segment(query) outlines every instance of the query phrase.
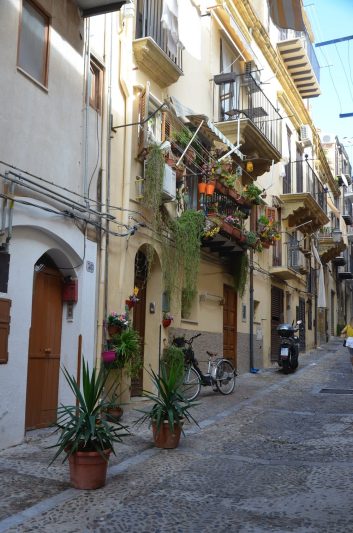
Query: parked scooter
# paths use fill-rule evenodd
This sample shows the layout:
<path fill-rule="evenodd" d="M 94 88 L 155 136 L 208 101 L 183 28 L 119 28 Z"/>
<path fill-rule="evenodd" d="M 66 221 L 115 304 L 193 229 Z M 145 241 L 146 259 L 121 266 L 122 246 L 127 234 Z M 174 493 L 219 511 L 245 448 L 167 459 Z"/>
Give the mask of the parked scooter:
<path fill-rule="evenodd" d="M 299 320 L 296 322 L 296 326 L 287 323 L 281 324 L 277 327 L 277 331 L 281 338 L 281 342 L 279 352 L 278 360 L 278 364 L 283 370 L 285 374 L 295 371 L 298 366 L 299 348 L 299 336 L 295 336 L 295 333 L 299 331 L 302 322 L 303 321 Z"/>

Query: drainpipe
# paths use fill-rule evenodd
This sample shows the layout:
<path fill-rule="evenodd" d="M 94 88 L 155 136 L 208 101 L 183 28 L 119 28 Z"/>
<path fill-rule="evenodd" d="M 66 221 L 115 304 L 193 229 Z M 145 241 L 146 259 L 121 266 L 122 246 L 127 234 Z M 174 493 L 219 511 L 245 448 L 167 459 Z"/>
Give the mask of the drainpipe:
<path fill-rule="evenodd" d="M 124 123 L 129 124 L 133 122 L 133 83 L 132 78 L 133 52 L 132 45 L 133 37 L 134 5 L 131 3 L 123 6 L 120 12 L 123 18 L 123 27 L 120 38 L 120 70 L 119 81 L 125 100 L 125 118 Z M 132 143 L 133 127 L 126 127 L 124 130 L 124 148 L 122 207 L 125 211 L 122 212 L 122 221 L 125 225 L 129 223 L 128 213 L 130 198 L 131 168 L 132 150 Z M 124 261 L 120 264 L 119 281 L 119 288 L 121 291 L 124 285 L 125 277 L 126 262 Z"/>
<path fill-rule="evenodd" d="M 253 276 L 253 272 L 254 268 L 253 263 L 253 250 L 254 249 L 250 248 L 250 299 L 249 304 L 250 332 L 249 344 L 250 350 L 250 356 L 249 360 L 250 366 L 250 373 L 254 367 L 254 337 L 253 333 L 254 317 L 254 297 Z"/>
<path fill-rule="evenodd" d="M 105 81 L 107 85 L 107 91 L 103 90 L 103 94 L 107 93 L 107 102 L 103 101 L 102 120 L 102 135 L 101 144 L 102 148 L 101 175 L 101 197 L 103 205 L 103 211 L 109 211 L 108 207 L 110 199 L 110 162 L 111 146 L 110 125 L 111 103 L 112 58 L 112 52 L 113 46 L 112 42 L 113 36 L 113 13 L 105 17 L 105 41 L 104 45 L 105 53 L 105 62 L 109 64 Z M 105 218 L 105 229 L 108 231 L 101 231 L 100 250 L 100 262 L 99 279 L 97 325 L 97 362 L 99 366 L 101 360 L 100 355 L 104 337 L 104 318 L 107 314 L 108 276 L 109 236 L 108 232 L 109 228 L 109 220 Z M 110 21 L 110 34 L 108 35 L 107 30 Z"/>

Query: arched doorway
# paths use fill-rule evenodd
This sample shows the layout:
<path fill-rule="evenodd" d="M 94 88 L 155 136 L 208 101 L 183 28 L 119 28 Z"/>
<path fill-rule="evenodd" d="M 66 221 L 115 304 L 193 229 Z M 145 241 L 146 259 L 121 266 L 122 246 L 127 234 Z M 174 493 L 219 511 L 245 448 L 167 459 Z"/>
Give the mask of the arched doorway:
<path fill-rule="evenodd" d="M 32 306 L 32 317 L 29 341 L 26 410 L 25 429 L 32 429 L 46 427 L 56 420 L 60 363 L 62 320 L 62 313 L 63 309 L 62 298 L 63 277 L 50 257 L 44 254 L 37 262 L 35 267 Z"/>
<path fill-rule="evenodd" d="M 147 276 L 148 272 L 146 255 L 142 251 L 138 251 L 135 258 L 135 264 L 134 285 L 140 289 L 138 295 L 140 302 L 134 307 L 133 320 L 133 327 L 139 334 L 141 339 L 142 359 L 144 361 L 145 326 L 146 316 L 146 292 Z M 143 384 L 143 367 L 140 371 L 138 376 L 131 379 L 131 396 L 139 396 L 142 394 Z"/>

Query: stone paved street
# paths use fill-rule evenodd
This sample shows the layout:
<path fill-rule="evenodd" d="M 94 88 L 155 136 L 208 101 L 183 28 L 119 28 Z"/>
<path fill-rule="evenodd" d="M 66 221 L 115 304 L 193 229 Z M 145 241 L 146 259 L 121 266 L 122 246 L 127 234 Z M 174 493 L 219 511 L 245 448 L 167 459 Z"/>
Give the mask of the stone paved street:
<path fill-rule="evenodd" d="M 116 448 L 117 456 L 111 461 L 107 486 L 97 491 L 78 491 L 69 487 L 67 474 L 68 466 L 58 461 L 51 468 L 47 466 L 53 451 L 44 448 L 54 441 L 49 430 L 30 433 L 26 443 L 0 453 L 0 532 L 81 533 L 130 532 L 147 533 L 222 532 L 353 532 L 352 510 L 353 492 L 353 394 L 337 394 L 337 390 L 353 389 L 353 380 L 348 355 L 340 340 L 333 340 L 323 348 L 302 356 L 299 369 L 294 375 L 285 376 L 275 368 L 238 378 L 236 392 L 228 397 L 223 397 L 206 388 L 202 392 L 195 416 L 200 421 L 200 428 L 190 426 L 178 449 L 171 451 L 157 450 L 151 443 L 150 431 L 147 427 L 133 428 L 133 435 Z M 125 407 L 124 420 L 128 425 L 136 418 L 135 405 Z M 336 389 L 334 394 L 321 393 L 320 389 Z"/>

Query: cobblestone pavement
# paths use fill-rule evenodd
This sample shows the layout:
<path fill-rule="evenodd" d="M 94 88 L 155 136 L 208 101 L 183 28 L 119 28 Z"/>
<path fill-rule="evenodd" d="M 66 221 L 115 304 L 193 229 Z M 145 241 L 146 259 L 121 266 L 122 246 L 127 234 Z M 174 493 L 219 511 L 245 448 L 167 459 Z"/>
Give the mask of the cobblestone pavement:
<path fill-rule="evenodd" d="M 116 456 L 111 459 L 106 487 L 95 491 L 77 491 L 68 485 L 68 466 L 58 461 L 48 468 L 53 451 L 45 448 L 55 441 L 50 430 L 29 433 L 25 443 L 0 453 L 0 533 L 22 533 L 26 532 L 95 533 L 124 532 L 132 533 L 237 532 L 321 532 L 353 532 L 352 510 L 353 490 L 353 415 L 352 404 L 353 380 L 347 350 L 343 348 L 341 340 L 336 340 L 301 357 L 299 370 L 294 374 L 286 376 L 274 368 L 257 373 L 239 376 L 235 393 L 225 398 L 207 387 L 201 391 L 200 402 L 194 413 L 201 427 L 189 426 L 178 450 L 158 450 L 152 446 L 150 430 L 145 426 L 132 429 L 133 435 L 116 447 Z M 134 410 L 140 404 L 125 406 L 124 422 L 129 425 L 138 416 Z M 334 393 L 321 393 L 321 389 L 334 389 Z"/>

